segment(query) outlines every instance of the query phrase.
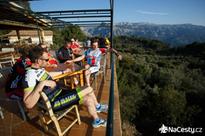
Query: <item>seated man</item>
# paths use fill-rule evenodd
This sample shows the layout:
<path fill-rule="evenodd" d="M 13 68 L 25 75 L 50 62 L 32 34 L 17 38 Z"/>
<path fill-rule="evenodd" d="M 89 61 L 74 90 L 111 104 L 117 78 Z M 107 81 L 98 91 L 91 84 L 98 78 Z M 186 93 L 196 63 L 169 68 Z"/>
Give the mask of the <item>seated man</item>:
<path fill-rule="evenodd" d="M 88 38 L 85 44 L 85 48 L 90 48 L 91 44 L 91 40 Z"/>
<path fill-rule="evenodd" d="M 82 55 L 82 51 L 83 52 L 80 45 L 79 45 L 78 41 L 73 38 L 70 40 L 70 47 L 73 53 L 73 54 L 77 56 Z"/>
<path fill-rule="evenodd" d="M 48 66 L 49 67 L 57 67 L 58 63 L 58 61 L 53 57 L 49 51 L 48 46 L 49 48 L 48 44 L 42 43 L 41 42 L 38 46 L 42 47 L 46 52 L 48 52 L 49 57 Z"/>
<path fill-rule="evenodd" d="M 52 77 L 62 74 L 65 72 L 69 72 L 67 70 L 59 72 L 51 72 L 47 73 L 44 69 L 44 68 L 47 64 L 48 59 L 48 55 L 47 52 L 43 51 L 43 49 L 38 47 L 34 47 L 30 52 L 30 59 L 32 63 L 31 67 L 26 71 L 25 78 L 23 83 L 24 89 L 24 95 L 23 100 L 25 104 L 26 107 L 30 109 L 34 107 L 37 103 L 39 100 L 40 96 L 40 92 L 43 91 L 46 93 L 51 103 L 54 112 L 57 111 L 67 108 L 72 105 L 76 104 L 80 104 L 83 103 L 88 109 L 88 111 L 94 120 L 92 124 L 93 127 L 96 128 L 102 126 L 106 126 L 106 121 L 102 119 L 100 119 L 97 113 L 98 112 L 106 112 L 109 106 L 98 103 L 96 98 L 91 87 L 88 87 L 82 90 L 78 89 L 70 90 L 64 90 L 59 87 L 56 83 L 56 82 L 52 80 Z"/>
<path fill-rule="evenodd" d="M 110 47 L 110 43 L 111 44 L 108 38 L 104 38 L 104 46 L 106 47 L 101 48 L 101 52 L 103 53 L 108 52 L 112 52 L 117 56 L 118 60 L 122 60 L 122 56 L 120 55 L 116 49 Z"/>
<path fill-rule="evenodd" d="M 68 60 L 74 59 L 74 57 L 72 49 L 70 48 L 70 44 L 67 40 L 65 44 L 65 45 L 60 48 L 57 53 L 57 57 L 60 63 L 63 63 L 67 61 Z"/>
<path fill-rule="evenodd" d="M 86 76 L 86 82 L 89 87 L 90 85 L 90 75 L 93 73 L 98 72 L 100 68 L 101 52 L 98 47 L 98 40 L 97 38 L 93 38 L 92 40 L 91 38 L 91 48 L 89 48 L 89 49 L 85 51 L 85 54 L 79 57 L 72 60 L 69 60 L 65 62 L 68 63 L 72 63 L 83 60 L 85 57 L 87 64 L 85 66 L 86 69 L 89 69 L 85 72 Z"/>
<path fill-rule="evenodd" d="M 105 38 L 105 45 L 108 51 L 113 52 L 114 52 L 118 59 L 118 60 L 122 60 L 122 56 L 120 55 L 116 49 L 110 47 L 110 42 L 108 38 Z"/>

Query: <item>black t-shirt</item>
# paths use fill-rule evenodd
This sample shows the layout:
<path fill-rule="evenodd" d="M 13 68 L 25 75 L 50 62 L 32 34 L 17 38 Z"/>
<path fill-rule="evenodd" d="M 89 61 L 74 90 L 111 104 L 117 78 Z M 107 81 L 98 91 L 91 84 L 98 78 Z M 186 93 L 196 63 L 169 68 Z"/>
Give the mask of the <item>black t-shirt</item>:
<path fill-rule="evenodd" d="M 60 63 L 63 63 L 68 60 L 71 60 L 72 58 L 73 53 L 71 49 L 69 48 L 67 48 L 63 46 L 63 47 L 60 48 L 57 53 L 57 56 Z"/>

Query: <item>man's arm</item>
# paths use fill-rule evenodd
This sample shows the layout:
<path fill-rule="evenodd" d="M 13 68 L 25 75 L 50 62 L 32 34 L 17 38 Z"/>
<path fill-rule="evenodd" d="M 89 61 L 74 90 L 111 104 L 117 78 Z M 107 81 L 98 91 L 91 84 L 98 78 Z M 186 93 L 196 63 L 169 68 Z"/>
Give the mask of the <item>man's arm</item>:
<path fill-rule="evenodd" d="M 25 104 L 25 106 L 29 109 L 33 108 L 36 104 L 38 101 L 40 97 L 40 92 L 43 90 L 44 86 L 48 86 L 52 88 L 54 88 L 56 85 L 55 81 L 49 80 L 44 80 L 46 81 L 42 81 L 36 86 L 35 86 L 33 90 L 26 90 L 25 88 L 24 92 L 24 96 L 23 100 Z"/>
<path fill-rule="evenodd" d="M 119 60 L 122 60 L 122 56 L 118 53 L 118 51 L 113 48 L 110 48 L 110 51 L 114 52 L 116 56 L 117 56 Z"/>
<path fill-rule="evenodd" d="M 69 68 L 67 68 L 67 69 L 59 71 L 53 71 L 48 73 L 52 78 L 59 75 L 73 71 Z"/>
<path fill-rule="evenodd" d="M 84 59 L 85 57 L 85 55 L 83 55 L 79 57 L 72 60 L 69 60 L 64 63 L 72 63 L 80 61 Z"/>
<path fill-rule="evenodd" d="M 74 54 L 72 52 L 71 56 L 72 60 L 75 58 Z"/>

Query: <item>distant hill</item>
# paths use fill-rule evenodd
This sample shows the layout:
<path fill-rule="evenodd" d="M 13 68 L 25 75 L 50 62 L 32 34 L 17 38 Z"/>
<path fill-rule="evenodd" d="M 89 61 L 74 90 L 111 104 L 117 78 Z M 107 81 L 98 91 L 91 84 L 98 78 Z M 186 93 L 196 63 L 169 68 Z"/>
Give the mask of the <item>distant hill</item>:
<path fill-rule="evenodd" d="M 131 35 L 148 38 L 151 39 L 156 39 L 164 42 L 170 45 L 171 46 L 180 46 L 190 44 L 194 42 L 205 42 L 205 26 L 199 26 L 190 24 L 170 25 L 161 25 L 146 23 L 116 23 L 114 27 L 114 35 L 119 36 L 124 35 L 131 36 Z M 108 34 L 109 32 L 107 28 L 102 26 L 106 24 L 102 24 L 101 26 L 83 29 L 89 34 L 92 35 L 99 35 L 104 36 Z"/>

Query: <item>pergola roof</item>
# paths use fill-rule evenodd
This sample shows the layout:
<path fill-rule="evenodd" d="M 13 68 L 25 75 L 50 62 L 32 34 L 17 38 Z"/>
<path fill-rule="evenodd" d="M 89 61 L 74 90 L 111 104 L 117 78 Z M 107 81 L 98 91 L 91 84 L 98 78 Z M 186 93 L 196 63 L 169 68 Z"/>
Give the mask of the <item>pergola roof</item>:
<path fill-rule="evenodd" d="M 41 15 L 49 16 L 53 20 L 50 20 L 54 28 L 55 27 L 60 27 L 69 24 L 77 25 L 82 26 L 90 26 L 99 25 L 103 23 L 108 25 L 105 26 L 109 26 L 111 22 L 111 9 L 85 9 L 83 10 L 65 10 L 57 11 L 53 11 L 35 12 Z"/>
<path fill-rule="evenodd" d="M 1 0 L 0 3 L 0 29 L 4 29 L 9 30 L 7 29 L 13 30 L 22 29 L 26 30 L 27 29 L 37 29 L 51 26 L 54 27 L 59 27 L 63 26 L 67 24 L 73 24 L 81 26 L 85 26 L 92 25 L 90 26 L 96 25 L 100 25 L 101 23 L 108 24 L 105 26 L 109 26 L 111 22 L 111 10 L 109 9 L 102 9 L 82 10 L 74 10 L 54 11 L 34 12 L 30 10 L 26 9 L 15 3 L 15 0 Z M 24 1 L 33 1 L 31 0 L 21 0 Z M 81 18 L 81 20 L 78 19 Z"/>
<path fill-rule="evenodd" d="M 49 17 L 43 16 L 35 13 L 30 10 L 28 10 L 22 7 L 15 3 L 15 1 L 11 1 L 3 0 L 4 1 L 0 1 L 0 29 L 11 29 L 9 30 L 16 29 L 36 29 L 40 28 L 47 27 L 51 24 L 47 23 L 50 22 Z"/>

